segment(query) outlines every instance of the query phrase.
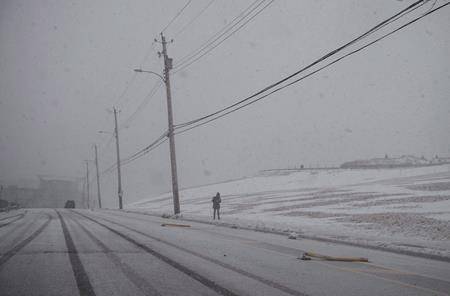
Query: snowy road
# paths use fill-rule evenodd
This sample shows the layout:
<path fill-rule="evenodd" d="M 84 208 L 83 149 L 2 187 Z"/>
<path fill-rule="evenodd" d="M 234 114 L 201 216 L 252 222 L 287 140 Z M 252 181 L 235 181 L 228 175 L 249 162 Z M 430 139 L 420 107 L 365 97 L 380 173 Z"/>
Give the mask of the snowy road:
<path fill-rule="evenodd" d="M 32 209 L 0 217 L 0 295 L 221 295 L 447 295 L 450 291 L 450 263 L 354 247 L 307 240 L 290 240 L 283 236 L 190 222 L 191 227 L 160 226 L 175 221 L 141 214 L 110 211 Z M 367 257 L 371 263 L 334 262 L 317 260 L 305 261 L 297 259 L 305 250 L 329 255 Z"/>

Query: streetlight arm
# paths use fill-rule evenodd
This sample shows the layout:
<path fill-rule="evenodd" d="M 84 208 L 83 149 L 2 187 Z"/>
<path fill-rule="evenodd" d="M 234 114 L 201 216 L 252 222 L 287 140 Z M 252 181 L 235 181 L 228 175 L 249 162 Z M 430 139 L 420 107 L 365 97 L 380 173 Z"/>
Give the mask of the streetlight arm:
<path fill-rule="evenodd" d="M 166 82 L 164 77 L 159 74 L 155 72 L 146 70 L 138 69 L 134 69 L 135 72 L 140 73 L 148 73 L 153 74 L 159 77 L 164 83 Z"/>

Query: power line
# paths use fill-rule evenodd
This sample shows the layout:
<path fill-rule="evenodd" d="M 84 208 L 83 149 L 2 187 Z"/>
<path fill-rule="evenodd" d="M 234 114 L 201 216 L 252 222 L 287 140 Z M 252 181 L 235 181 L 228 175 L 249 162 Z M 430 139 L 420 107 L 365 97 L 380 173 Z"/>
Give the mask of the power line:
<path fill-rule="evenodd" d="M 103 175 L 113 171 L 116 167 L 117 164 L 116 163 L 111 165 L 106 169 L 104 170 L 99 174 Z"/>
<path fill-rule="evenodd" d="M 416 6 L 423 6 L 423 0 L 419 0 L 389 18 L 376 25 L 364 33 L 355 38 L 341 46 L 329 52 L 313 62 L 297 71 L 268 86 L 245 98 L 233 104 L 206 115 L 190 121 L 175 125 L 176 128 L 180 128 L 188 126 L 217 115 L 223 112 L 233 108 L 260 95 L 269 90 L 281 84 L 294 77 L 318 64 L 328 58 L 334 55 L 355 43 L 364 38 L 375 32 L 386 25 L 396 20 L 400 17 L 403 16 L 416 8 Z"/>
<path fill-rule="evenodd" d="M 213 116 L 203 117 L 205 119 L 217 115 L 209 120 L 204 122 L 199 123 L 193 126 L 187 127 L 187 125 L 178 125 L 178 129 L 185 128 L 175 134 L 181 134 L 195 128 L 206 124 L 252 104 L 298 82 L 311 76 L 352 55 L 357 53 L 370 46 L 388 37 L 412 24 L 425 17 L 450 4 L 450 1 L 410 21 L 390 32 L 385 34 L 363 46 L 350 52 L 315 70 L 289 83 L 279 87 L 264 95 L 242 105 L 235 104 L 221 110 L 228 110 L 234 107 L 237 107 L 225 113 L 219 115 L 216 111 Z M 119 163 L 126 165 L 140 158 L 158 147 L 167 141 L 167 131 L 166 131 L 152 143 L 123 160 Z M 359 40 L 370 32 L 380 29 L 380 25 L 384 24 L 383 26 L 397 19 L 402 16 L 411 9 L 418 9 L 417 5 L 422 2 L 422 6 L 426 2 L 418 1 L 387 20 L 379 24 L 370 30 L 343 46 L 346 47 L 354 42 L 354 40 Z M 114 170 L 117 164 L 114 164 L 101 173 L 104 174 Z M 307 66 L 300 71 L 302 72 L 311 67 Z M 188 125 L 199 122 L 199 120 L 194 121 Z M 264 92 L 271 88 L 274 87 L 264 88 Z M 239 102 L 241 103 L 247 101 L 249 98 L 246 99 Z M 323 57 L 318 60 L 324 60 Z M 327 57 L 332 56 L 327 54 Z M 317 61 L 312 64 L 317 64 Z M 285 82 L 286 80 L 281 81 Z M 275 84 L 279 85 L 280 83 Z"/>
<path fill-rule="evenodd" d="M 426 16 L 450 4 L 450 2 L 448 2 L 418 17 L 417 17 L 392 31 L 383 35 L 380 37 L 359 48 L 348 53 L 341 57 L 336 59 L 329 63 L 312 72 L 297 79 L 287 84 L 275 89 L 268 93 L 245 104 L 237 107 L 234 105 L 235 108 L 225 113 L 218 115 L 216 112 L 216 116 L 206 121 L 202 122 L 181 130 L 175 134 L 181 134 L 193 129 L 199 127 L 208 123 L 216 120 L 229 114 L 239 110 L 267 97 L 283 89 L 299 82 L 304 79 L 305 79 L 342 60 L 382 40 L 388 37 L 410 25 L 416 22 Z"/>
<path fill-rule="evenodd" d="M 274 0 L 272 0 L 269 2 L 258 11 L 252 16 L 237 28 L 234 30 L 223 39 L 210 48 L 202 54 L 193 59 L 189 61 L 185 62 L 186 63 L 180 67 L 182 68 L 177 68 L 177 70 L 173 72 L 175 74 L 180 71 L 188 67 L 194 63 L 213 50 L 228 39 L 251 21 L 258 15 L 274 2 Z"/>
<path fill-rule="evenodd" d="M 143 153 L 138 156 L 135 157 L 131 159 L 126 160 L 123 162 L 123 166 L 125 166 L 138 159 L 144 156 L 152 151 L 164 143 L 168 141 L 168 139 L 166 138 L 164 139 L 150 148 L 148 149 Z"/>
<path fill-rule="evenodd" d="M 176 33 L 174 34 L 174 38 L 178 36 L 183 32 L 203 14 L 215 1 L 216 0 L 210 0 L 207 5 L 196 15 L 184 26 Z"/>
<path fill-rule="evenodd" d="M 268 90 L 301 73 L 319 63 L 329 57 L 335 54 L 363 38 L 374 32 L 384 25 L 402 15 L 409 10 L 424 0 L 420 0 L 395 15 L 387 20 L 377 25 L 368 31 L 349 42 L 338 48 L 328 53 L 307 66 L 292 74 L 282 79 L 244 99 L 233 104 L 229 106 L 207 115 L 191 121 L 175 125 L 178 127 L 182 127 L 188 125 L 193 124 L 199 121 L 206 119 L 236 106 L 261 94 Z"/>
<path fill-rule="evenodd" d="M 431 11 L 435 6 L 437 2 L 437 0 L 433 0 L 435 1 L 433 2 L 431 7 L 430 7 L 428 11 Z M 430 1 L 432 0 L 428 0 Z"/>
<path fill-rule="evenodd" d="M 132 158 L 128 158 L 121 161 L 121 166 L 125 166 L 140 158 L 149 153 L 164 143 L 168 141 L 167 138 L 166 138 L 161 141 L 157 143 L 153 146 L 147 149 L 140 154 Z M 113 164 L 101 173 L 101 175 L 106 174 L 107 174 L 114 171 L 117 166 L 117 164 Z"/>
<path fill-rule="evenodd" d="M 139 157 L 144 154 L 150 149 L 156 145 L 163 139 L 167 137 L 168 132 L 166 130 L 164 133 L 159 136 L 159 137 L 150 144 L 142 149 L 133 154 L 125 159 L 124 161 L 127 161 L 134 158 L 139 156 Z"/>
<path fill-rule="evenodd" d="M 117 106 L 119 102 L 124 98 L 131 86 L 134 82 L 136 78 L 137 74 L 138 73 L 134 73 L 131 78 L 126 84 L 126 85 L 124 89 L 120 94 L 116 100 L 115 100 L 113 105 Z"/>
<path fill-rule="evenodd" d="M 262 3 L 262 2 L 266 0 L 254 0 L 251 4 L 242 11 L 229 22 L 222 27 L 221 29 L 216 32 L 202 44 L 196 49 L 195 49 L 189 53 L 179 59 L 179 61 L 173 66 L 176 67 L 182 63 L 186 60 L 190 58 L 194 55 L 201 49 L 205 46 L 206 46 L 215 38 L 225 30 L 231 25 L 252 7 L 259 1 Z"/>
<path fill-rule="evenodd" d="M 148 94 L 143 100 L 132 114 L 127 118 L 123 124 L 123 126 L 126 126 L 130 124 L 137 116 L 147 105 L 157 92 L 161 86 L 162 84 L 162 82 L 158 80 Z"/>
<path fill-rule="evenodd" d="M 231 30 L 244 20 L 260 6 L 267 0 L 255 0 L 246 8 L 242 11 L 235 17 L 234 17 L 232 21 L 227 24 L 214 34 L 207 40 L 198 48 L 194 50 L 180 59 L 174 66 L 175 69 L 182 67 L 184 64 L 188 63 L 197 56 Z M 219 44 L 226 40 L 228 37 L 227 38 L 219 43 Z"/>
<path fill-rule="evenodd" d="M 163 143 L 167 141 L 167 136 L 168 132 L 166 131 L 163 133 L 155 140 L 152 143 L 141 149 L 129 156 L 124 159 L 120 160 L 120 164 L 124 166 L 138 159 L 152 151 L 158 147 Z M 114 163 L 106 169 L 102 171 L 101 175 L 114 171 L 117 166 L 117 163 Z"/>
<path fill-rule="evenodd" d="M 101 150 L 106 150 L 112 142 L 114 138 L 114 134 L 110 136 L 108 140 L 104 146 L 99 149 Z"/>
<path fill-rule="evenodd" d="M 161 31 L 162 32 L 163 32 L 178 18 L 185 9 L 188 5 L 189 6 L 192 1 L 193 0 L 188 0 L 186 3 L 178 12 L 171 20 Z"/>

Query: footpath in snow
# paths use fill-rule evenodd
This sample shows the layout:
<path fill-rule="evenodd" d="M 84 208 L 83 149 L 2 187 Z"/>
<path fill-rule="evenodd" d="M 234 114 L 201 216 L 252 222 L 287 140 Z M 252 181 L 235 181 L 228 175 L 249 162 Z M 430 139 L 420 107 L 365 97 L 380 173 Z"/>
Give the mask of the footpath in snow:
<path fill-rule="evenodd" d="M 450 259 L 450 164 L 426 167 L 385 169 L 341 169 L 290 171 L 275 171 L 244 179 L 182 190 L 180 196 L 183 217 L 200 221 L 211 221 L 212 209 L 211 197 L 217 192 L 221 192 L 221 223 L 228 225 L 276 232 L 295 233 L 302 236 L 323 238 L 405 251 L 436 255 Z M 128 206 L 129 210 L 141 211 L 159 215 L 169 215 L 173 208 L 171 192 L 163 195 L 142 200 Z"/>

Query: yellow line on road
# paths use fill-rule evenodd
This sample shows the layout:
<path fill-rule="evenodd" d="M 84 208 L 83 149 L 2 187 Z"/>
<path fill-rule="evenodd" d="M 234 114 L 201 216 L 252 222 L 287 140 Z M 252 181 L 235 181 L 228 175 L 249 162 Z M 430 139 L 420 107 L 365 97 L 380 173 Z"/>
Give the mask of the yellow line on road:
<path fill-rule="evenodd" d="M 449 280 L 433 276 L 425 275 L 417 273 L 405 271 L 403 271 L 396 269 L 392 268 L 388 268 L 372 263 L 365 263 L 365 265 L 369 265 L 374 267 L 387 269 L 389 270 L 396 271 L 399 273 L 414 275 L 430 279 L 443 281 L 445 282 L 449 282 Z"/>

